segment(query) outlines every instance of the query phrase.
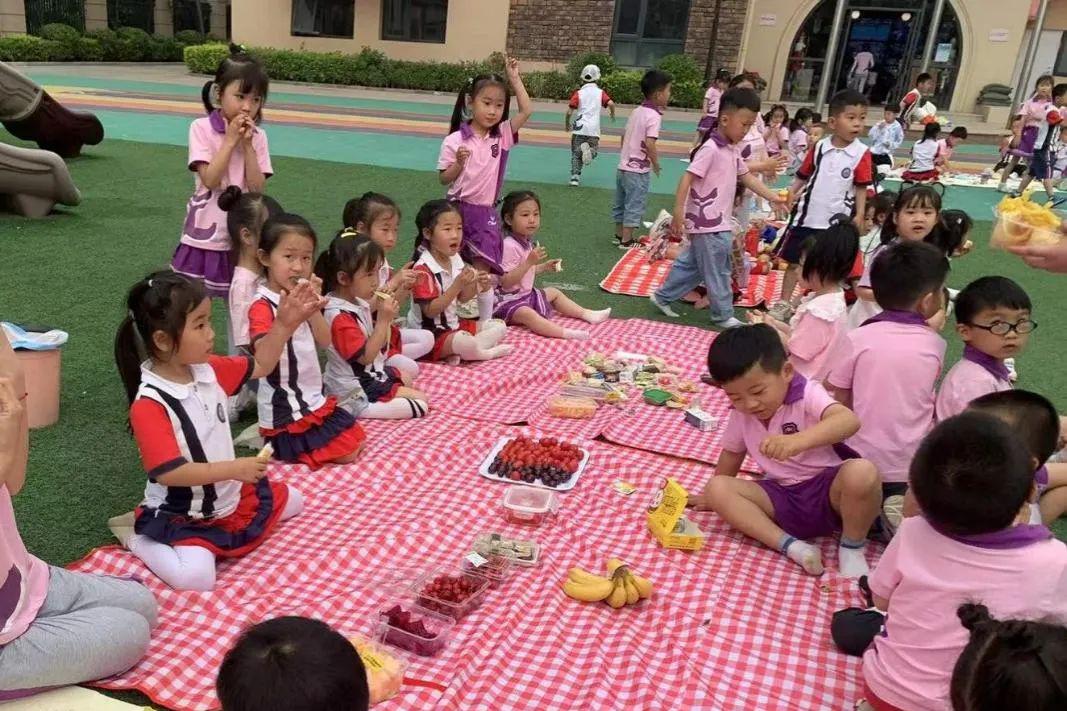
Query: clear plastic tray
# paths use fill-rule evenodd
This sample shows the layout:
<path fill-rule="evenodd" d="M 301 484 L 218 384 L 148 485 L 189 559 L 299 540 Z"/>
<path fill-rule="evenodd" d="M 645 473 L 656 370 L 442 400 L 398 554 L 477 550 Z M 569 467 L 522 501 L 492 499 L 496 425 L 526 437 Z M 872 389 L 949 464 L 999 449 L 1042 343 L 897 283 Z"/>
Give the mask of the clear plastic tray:
<path fill-rule="evenodd" d="M 540 562 L 540 546 L 538 542 L 529 539 L 509 537 L 495 532 L 483 533 L 475 538 L 472 544 L 472 549 L 484 556 L 496 554 L 507 556 L 513 560 L 516 565 L 524 567 L 536 567 Z"/>
<path fill-rule="evenodd" d="M 360 635 L 352 635 L 350 640 L 360 654 L 366 673 L 371 697 L 370 704 L 375 705 L 394 697 L 398 694 L 409 663 L 403 656 L 390 652 L 383 646 Z"/>
<path fill-rule="evenodd" d="M 410 601 L 395 601 L 379 612 L 377 637 L 380 642 L 417 656 L 428 657 L 438 655 L 447 645 L 455 622 L 452 618 L 432 611 Z M 387 613 L 397 606 L 403 611 L 409 613 L 414 621 L 420 621 L 429 636 L 422 636 L 392 624 Z"/>
<path fill-rule="evenodd" d="M 526 485 L 513 485 L 506 488 L 502 501 L 504 512 L 504 518 L 510 523 L 525 525 L 538 526 L 554 518 L 558 510 L 558 498 L 556 492 Z"/>
<path fill-rule="evenodd" d="M 477 551 L 472 551 L 469 555 L 464 557 L 462 563 L 463 571 L 483 576 L 489 580 L 491 589 L 497 589 L 506 582 L 511 572 L 514 562 L 512 558 L 498 553 L 491 553 L 487 555 L 483 555 Z M 478 565 L 471 561 L 471 557 L 485 559 L 485 563 Z"/>
<path fill-rule="evenodd" d="M 1034 227 L 1010 213 L 1001 213 L 994 207 L 994 224 L 990 237 L 990 246 L 995 248 L 1004 249 L 1010 246 L 1035 245 L 1052 245 L 1057 244 L 1066 237 L 1060 229 L 1043 227 Z M 1056 215 L 1063 219 L 1067 214 L 1060 210 L 1052 210 Z"/>
<path fill-rule="evenodd" d="M 578 447 L 582 455 L 577 469 L 568 479 L 558 486 L 550 487 L 543 484 L 538 480 L 528 483 L 523 482 L 525 486 L 536 487 L 553 491 L 566 491 L 573 489 L 586 467 L 590 456 L 588 450 Z M 483 461 L 478 470 L 480 475 L 490 480 L 512 484 L 516 483 L 514 480 L 490 473 L 490 467 L 499 453 L 513 437 L 502 437 L 496 444 Z"/>
<path fill-rule="evenodd" d="M 416 604 L 426 609 L 449 617 L 458 622 L 480 606 L 491 581 L 484 576 L 463 570 L 461 566 L 452 568 L 443 567 L 432 570 L 419 578 L 413 585 L 411 591 L 415 597 Z M 456 601 L 447 600 L 426 590 L 438 579 L 445 576 L 459 580 L 469 581 L 471 585 L 470 592 L 460 600 Z"/>

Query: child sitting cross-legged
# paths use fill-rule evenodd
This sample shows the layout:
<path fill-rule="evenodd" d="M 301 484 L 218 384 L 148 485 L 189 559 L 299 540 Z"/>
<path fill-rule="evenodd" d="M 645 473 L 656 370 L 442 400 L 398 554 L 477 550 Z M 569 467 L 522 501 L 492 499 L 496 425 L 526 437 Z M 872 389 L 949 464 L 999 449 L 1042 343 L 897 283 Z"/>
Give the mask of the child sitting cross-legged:
<path fill-rule="evenodd" d="M 769 325 L 757 324 L 726 329 L 713 341 L 708 354 L 709 371 L 717 386 L 724 390 L 733 406 L 723 437 L 723 450 L 714 475 L 694 504 L 698 509 L 715 511 L 733 527 L 772 548 L 781 551 L 811 575 L 824 572 L 820 550 L 805 540 L 842 531 L 838 558 L 841 574 L 856 578 L 869 572 L 865 558 L 866 536 L 879 511 L 882 486 L 877 472 L 870 462 L 857 458 L 843 461 L 834 447 L 860 429 L 860 421 L 850 409 L 834 401 L 820 385 L 794 372 L 778 334 Z M 766 476 L 759 482 L 735 477 L 747 453 L 754 458 Z"/>

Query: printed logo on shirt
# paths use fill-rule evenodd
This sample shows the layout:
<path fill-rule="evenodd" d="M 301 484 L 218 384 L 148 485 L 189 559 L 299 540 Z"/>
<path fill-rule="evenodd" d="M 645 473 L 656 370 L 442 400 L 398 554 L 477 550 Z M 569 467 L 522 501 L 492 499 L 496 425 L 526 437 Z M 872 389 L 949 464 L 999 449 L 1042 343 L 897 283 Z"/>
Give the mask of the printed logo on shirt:
<path fill-rule="evenodd" d="M 223 423 L 227 422 L 225 409 L 222 403 L 218 403 L 217 406 L 217 412 L 216 412 L 219 422 Z"/>
<path fill-rule="evenodd" d="M 851 175 L 853 170 L 849 167 L 844 167 L 841 172 L 841 178 L 848 179 Z"/>
<path fill-rule="evenodd" d="M 786 435 L 791 435 L 796 434 L 800 431 L 796 423 L 788 422 L 782 424 L 782 433 Z"/>
<path fill-rule="evenodd" d="M 494 143 L 491 148 L 491 154 L 493 158 L 499 157 L 500 150 L 499 143 Z"/>

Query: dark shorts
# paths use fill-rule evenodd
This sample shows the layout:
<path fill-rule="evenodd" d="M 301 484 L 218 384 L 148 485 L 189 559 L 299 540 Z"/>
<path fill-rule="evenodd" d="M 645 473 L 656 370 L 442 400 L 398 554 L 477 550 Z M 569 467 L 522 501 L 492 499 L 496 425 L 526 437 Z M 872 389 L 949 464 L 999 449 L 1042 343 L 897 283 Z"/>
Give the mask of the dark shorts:
<path fill-rule="evenodd" d="M 788 229 L 776 251 L 776 256 L 792 265 L 799 264 L 802 248 L 807 239 L 822 231 L 816 229 L 801 227 L 793 227 Z"/>
<path fill-rule="evenodd" d="M 1045 180 L 1053 178 L 1053 163 L 1048 148 L 1035 151 L 1029 164 L 1028 171 L 1029 175 L 1038 180 Z"/>
<path fill-rule="evenodd" d="M 769 479 L 764 479 L 756 482 L 770 498 L 774 512 L 773 519 L 787 534 L 803 540 L 834 534 L 842 529 L 841 518 L 831 505 L 829 496 L 831 487 L 842 465 L 838 465 L 827 469 L 806 481 L 796 484 L 785 486 Z"/>

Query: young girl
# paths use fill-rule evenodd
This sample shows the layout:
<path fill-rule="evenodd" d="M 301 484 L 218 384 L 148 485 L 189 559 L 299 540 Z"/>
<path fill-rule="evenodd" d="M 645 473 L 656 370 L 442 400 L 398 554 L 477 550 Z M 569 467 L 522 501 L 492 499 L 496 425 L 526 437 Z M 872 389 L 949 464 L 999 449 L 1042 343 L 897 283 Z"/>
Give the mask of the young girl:
<path fill-rule="evenodd" d="M 1010 132 L 1001 138 L 999 150 L 1000 159 L 994 166 L 992 170 L 993 174 L 1003 171 L 998 189 L 1002 191 L 1008 178 L 1012 173 L 1021 174 L 1024 170 L 1022 166 L 1016 165 L 1009 170 L 1008 165 L 1012 158 L 1012 150 L 1017 149 L 1021 141 L 1021 136 L 1023 128 L 1023 119 L 1021 115 L 1015 115 L 1012 120 Z"/>
<path fill-rule="evenodd" d="M 772 105 L 772 109 L 763 116 L 766 126 L 764 132 L 764 140 L 769 158 L 776 158 L 784 152 L 788 153 L 790 135 L 788 110 L 783 104 Z"/>
<path fill-rule="evenodd" d="M 459 317 L 456 301 L 469 301 L 485 290 L 491 294 L 491 284 L 473 268 L 465 264 L 459 254 L 461 244 L 464 240 L 461 208 L 448 200 L 432 200 L 422 206 L 416 218 L 417 233 L 414 256 L 417 277 L 412 293 L 412 302 L 408 315 L 408 327 L 430 330 L 435 336 L 434 348 L 427 357 L 434 361 L 455 357 L 462 360 L 477 361 L 494 359 L 510 354 L 514 347 L 502 343 L 507 327 L 495 320 L 479 331 L 477 320 Z"/>
<path fill-rule="evenodd" d="M 518 133 L 532 115 L 532 103 L 520 77 L 518 61 L 511 57 L 507 61 L 507 81 L 496 75 L 482 75 L 475 77 L 459 92 L 451 122 L 451 133 L 444 139 L 438 161 L 439 176 L 442 184 L 449 186 L 447 198 L 458 203 L 463 229 L 462 257 L 478 270 L 499 275 L 503 238 L 494 205 L 498 199 L 503 182 L 508 153 L 518 140 Z M 508 82 L 517 100 L 519 114 L 509 119 L 509 103 Z M 492 309 L 486 298 L 480 305 Z"/>
<path fill-rule="evenodd" d="M 802 249 L 800 290 L 812 292 L 803 298 L 788 325 L 770 316 L 750 311 L 750 321 L 755 322 L 764 321 L 776 329 L 782 338 L 796 371 L 809 379 L 821 381 L 828 375 L 832 363 L 830 357 L 847 336 L 847 316 L 845 298 L 842 284 L 852 269 L 859 242 L 858 231 L 848 215 L 837 215 L 831 221 L 831 227 L 809 240 Z"/>
<path fill-rule="evenodd" d="M 1017 115 L 1022 121 L 1017 146 L 1009 149 L 1007 163 L 1002 171 L 1000 181 L 997 189 L 1002 192 L 1006 191 L 1006 182 L 1021 160 L 1030 160 L 1033 156 L 1034 150 L 1040 127 L 1045 121 L 1051 104 L 1054 79 L 1051 75 L 1042 75 L 1035 81 L 1035 93 L 1020 106 Z"/>
<path fill-rule="evenodd" d="M 707 133 L 715 128 L 718 120 L 719 104 L 721 97 L 730 84 L 731 76 L 728 69 L 720 68 L 709 85 L 704 97 L 702 108 L 703 114 L 698 124 L 695 138 L 691 147 L 691 154 L 700 144 Z"/>
<path fill-rule="evenodd" d="M 398 301 L 388 292 L 380 290 L 379 271 L 386 255 L 379 245 L 364 235 L 343 233 L 319 257 L 315 269 L 328 295 L 325 317 L 330 329 L 332 344 L 328 350 L 325 377 L 327 392 L 336 397 L 341 405 L 354 415 L 377 419 L 407 419 L 424 416 L 428 410 L 426 395 L 409 388 L 416 374 L 388 364 L 393 323 L 398 312 Z M 371 302 L 377 305 L 372 312 Z"/>
<path fill-rule="evenodd" d="M 546 250 L 537 244 L 535 237 L 540 225 L 540 200 L 533 191 L 524 190 L 510 193 L 504 198 L 501 213 L 505 230 L 502 264 L 504 272 L 498 283 L 495 317 L 503 320 L 509 325 L 518 324 L 544 337 L 583 340 L 590 338 L 587 331 L 562 327 L 550 320 L 555 310 L 564 316 L 580 319 L 592 324 L 602 323 L 610 317 L 611 309 L 591 310 L 581 307 L 556 288 L 539 289 L 534 286 L 536 274 L 560 271 L 563 265 L 559 259 L 544 261 L 547 255 Z"/>
<path fill-rule="evenodd" d="M 950 694 L 954 711 L 998 711 L 1011 708 L 1050 711 L 1067 708 L 1067 629 L 1061 624 L 1019 619 L 997 620 L 992 618 L 987 607 L 981 604 L 965 603 L 956 610 L 960 621 L 969 634 L 969 641 L 956 662 L 951 681 Z"/>
<path fill-rule="evenodd" d="M 148 476 L 144 499 L 136 511 L 133 530 L 122 542 L 162 580 L 175 589 L 207 591 L 215 587 L 215 557 L 238 557 L 259 546 L 278 522 L 299 514 L 303 504 L 299 492 L 265 477 L 268 456 L 236 458 L 225 405 L 227 395 L 235 394 L 250 378 L 264 377 L 273 371 L 290 337 L 317 310 L 319 301 L 308 285 L 297 286 L 279 302 L 277 318 L 256 345 L 256 357 L 245 354 L 228 357 L 213 356 L 214 333 L 211 327 L 211 303 L 201 282 L 167 271 L 153 273 L 130 288 L 126 301 L 127 313 L 115 338 L 115 358 L 130 404 L 129 422 Z"/>
<path fill-rule="evenodd" d="M 397 244 L 401 211 L 389 196 L 368 191 L 359 198 L 349 201 L 344 210 L 344 227 L 367 236 L 384 250 L 387 258 Z M 397 328 L 392 335 L 392 341 L 399 341 L 399 351 L 386 363 L 417 374 L 418 366 L 415 361 L 427 355 L 433 349 L 434 337 L 432 333 L 424 329 Z M 416 274 L 410 261 L 398 270 L 393 270 L 386 259 L 382 263 L 379 275 L 379 286 L 390 293 L 401 305 L 406 301 L 415 282 Z"/>
<path fill-rule="evenodd" d="M 350 413 L 338 407 L 336 398 L 323 396 L 323 380 L 316 345 L 327 349 L 331 344 L 330 328 L 321 312 L 316 312 L 308 321 L 296 328 L 286 343 L 286 355 L 259 384 L 257 389 L 260 431 L 278 459 L 288 462 L 302 462 L 314 470 L 328 463 L 350 463 L 356 459 L 365 439 L 363 430 Z M 325 300 L 321 298 L 321 280 L 312 273 L 312 261 L 317 241 L 315 233 L 307 221 L 296 215 L 282 213 L 268 220 L 261 231 L 259 259 L 265 270 L 265 283 L 260 285 L 249 313 L 251 344 L 258 355 L 262 338 L 270 332 L 277 317 L 282 295 L 310 281 L 323 306 Z"/>
<path fill-rule="evenodd" d="M 810 142 L 810 134 L 813 122 L 813 112 L 807 108 L 800 108 L 789 122 L 789 134 L 788 147 L 790 159 L 789 172 L 794 173 L 801 164 L 808 150 Z"/>
<path fill-rule="evenodd" d="M 898 193 L 886 190 L 877 194 L 866 203 L 865 227 L 867 232 L 860 238 L 860 250 L 863 256 L 864 264 L 868 263 L 876 249 L 881 246 L 881 234 L 882 228 L 892 212 Z"/>
<path fill-rule="evenodd" d="M 940 174 L 938 151 L 939 147 L 940 125 L 935 122 L 924 125 L 923 135 L 912 147 L 912 161 L 908 169 L 904 171 L 901 177 L 903 181 L 914 182 L 924 182 L 937 180 Z"/>
<path fill-rule="evenodd" d="M 235 349 L 247 348 L 250 344 L 248 321 L 248 311 L 253 301 L 262 275 L 262 268 L 258 256 L 260 233 L 266 220 L 284 211 L 279 203 L 269 196 L 258 193 L 242 192 L 237 186 L 231 186 L 224 191 L 218 200 L 219 206 L 227 215 L 227 228 L 233 243 L 231 260 L 235 265 L 228 295 L 229 322 L 232 331 L 231 342 Z"/>
<path fill-rule="evenodd" d="M 179 273 L 204 280 L 209 296 L 227 298 L 233 271 L 230 236 L 226 217 L 217 200 L 228 186 L 235 186 L 243 191 L 260 193 L 272 171 L 265 131 L 257 127 L 269 87 L 267 73 L 259 62 L 232 44 L 230 56 L 222 60 L 212 81 L 205 84 L 202 91 L 202 100 L 208 116 L 195 120 L 190 127 L 188 168 L 195 173 L 194 192 L 189 201 L 180 243 L 172 259 L 172 268 Z"/>

